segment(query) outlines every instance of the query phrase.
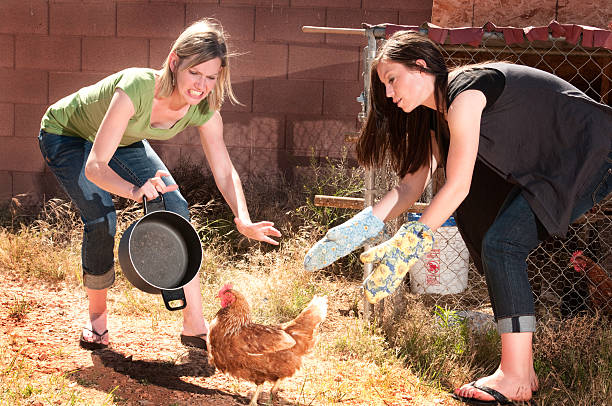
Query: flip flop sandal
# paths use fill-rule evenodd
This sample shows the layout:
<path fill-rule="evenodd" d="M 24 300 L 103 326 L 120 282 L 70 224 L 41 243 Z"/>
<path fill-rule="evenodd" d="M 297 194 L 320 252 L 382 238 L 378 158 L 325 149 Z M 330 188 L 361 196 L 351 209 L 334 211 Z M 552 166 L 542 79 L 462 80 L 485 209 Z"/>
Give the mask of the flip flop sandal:
<path fill-rule="evenodd" d="M 180 339 L 181 343 L 186 346 L 191 347 L 207 350 L 207 346 L 206 341 L 207 334 L 201 334 L 193 336 L 185 335 L 181 334 Z"/>
<path fill-rule="evenodd" d="M 494 398 L 494 400 L 481 400 L 476 398 L 470 397 L 465 397 L 457 395 L 453 393 L 452 396 L 455 399 L 460 401 L 471 405 L 482 406 L 510 405 L 523 404 L 523 402 L 515 403 L 499 392 L 491 388 L 484 386 L 476 385 L 475 381 L 467 384 L 483 392 L 488 394 Z"/>
<path fill-rule="evenodd" d="M 92 329 L 85 327 L 82 329 L 91 332 L 94 337 L 94 341 L 89 341 L 85 340 L 82 330 L 81 335 L 79 342 L 80 347 L 89 350 L 93 350 L 102 349 L 108 347 L 108 344 L 104 344 L 102 341 L 103 337 L 108 334 L 108 330 L 106 330 L 102 333 L 99 333 Z"/>

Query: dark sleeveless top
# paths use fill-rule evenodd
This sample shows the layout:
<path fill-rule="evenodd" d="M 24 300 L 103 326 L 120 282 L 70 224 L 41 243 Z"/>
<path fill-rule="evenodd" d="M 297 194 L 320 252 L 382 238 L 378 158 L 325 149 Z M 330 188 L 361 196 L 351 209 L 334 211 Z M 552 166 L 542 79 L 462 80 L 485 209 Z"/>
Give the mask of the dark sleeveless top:
<path fill-rule="evenodd" d="M 451 103 L 459 93 L 469 89 L 481 90 L 487 98 L 487 103 L 482 115 L 481 122 L 477 169 L 479 173 L 485 173 L 487 183 L 501 182 L 500 193 L 506 193 L 512 185 L 518 185 L 533 211 L 547 232 L 552 235 L 563 236 L 567 233 L 571 214 L 576 198 L 602 164 L 612 148 L 612 107 L 598 103 L 570 84 L 556 76 L 535 68 L 505 63 L 492 63 L 460 73 L 449 83 L 449 98 Z M 471 186 L 478 188 L 475 184 L 481 177 L 476 175 Z"/>

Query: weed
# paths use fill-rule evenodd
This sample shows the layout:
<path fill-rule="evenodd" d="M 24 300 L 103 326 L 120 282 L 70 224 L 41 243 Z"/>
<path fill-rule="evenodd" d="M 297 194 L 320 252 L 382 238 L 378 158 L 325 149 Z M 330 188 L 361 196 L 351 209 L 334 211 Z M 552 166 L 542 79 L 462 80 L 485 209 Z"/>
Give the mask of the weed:
<path fill-rule="evenodd" d="M 24 298 L 15 298 L 13 302 L 9 307 L 9 317 L 19 321 L 23 320 L 27 314 L 30 310 L 31 306 L 30 302 Z"/>

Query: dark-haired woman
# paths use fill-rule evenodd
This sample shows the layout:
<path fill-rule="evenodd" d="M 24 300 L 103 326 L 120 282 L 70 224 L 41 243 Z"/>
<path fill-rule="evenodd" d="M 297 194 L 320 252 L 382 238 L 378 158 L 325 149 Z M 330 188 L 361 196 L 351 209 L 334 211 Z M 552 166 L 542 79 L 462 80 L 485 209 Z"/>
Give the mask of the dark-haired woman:
<path fill-rule="evenodd" d="M 281 236 L 271 222 L 251 222 L 239 177 L 231 161 L 223 139 L 223 124 L 219 110 L 226 96 L 235 101 L 230 82 L 228 51 L 222 26 L 210 20 L 200 20 L 187 27 L 175 42 L 161 70 L 130 68 L 119 72 L 60 100 L 48 108 L 42 120 L 39 142 L 42 153 L 48 165 L 79 210 L 84 226 L 82 249 L 83 280 L 89 303 L 89 314 L 80 338 L 80 345 L 87 349 L 103 348 L 109 344 L 106 298 L 108 289 L 115 280 L 113 251 L 116 226 L 116 214 L 111 194 L 141 202 L 144 196 L 151 201 L 163 192 L 166 209 L 189 219 L 188 205 L 164 164 L 146 140 L 167 140 L 188 127 L 197 127 L 203 149 L 218 187 L 236 217 L 237 229 L 247 237 L 277 245 L 270 236 Z M 187 305 L 183 312 L 183 328 L 180 336 L 182 344 L 203 348 L 208 327 L 203 315 L 199 278 L 195 278 L 184 287 Z"/>
<path fill-rule="evenodd" d="M 456 210 L 458 225 L 469 246 L 478 253 L 487 281 L 491 303 L 502 345 L 501 363 L 493 374 L 456 388 L 454 396 L 467 403 L 489 402 L 493 404 L 529 400 L 539 384 L 533 367 L 532 338 L 536 325 L 534 302 L 526 268 L 527 255 L 548 235 L 565 236 L 568 225 L 612 192 L 612 109 L 591 99 L 575 87 L 553 75 L 533 68 L 505 63 L 493 63 L 458 68 L 449 73 L 439 46 L 418 33 L 402 31 L 396 33 L 385 42 L 374 61 L 371 73 L 371 110 L 358 142 L 357 151 L 360 162 L 367 167 L 380 166 L 387 157 L 401 179 L 400 183 L 372 207 L 367 208 L 345 223 L 330 230 L 305 256 L 306 269 L 319 269 L 365 244 L 383 230 L 384 222 L 403 213 L 419 198 L 437 165 L 445 168 L 446 180 L 418 222 L 405 223 L 391 239 L 361 254 L 362 261 L 376 263 L 374 271 L 363 283 L 367 299 L 374 303 L 393 292 L 417 258 L 432 249 L 434 231 Z M 486 168 L 502 181 L 513 185 L 501 207 L 481 233 L 468 221 L 479 216 L 478 210 L 487 205 L 487 194 L 497 195 L 499 191 L 482 189 L 491 182 L 481 182 L 474 168 Z"/>

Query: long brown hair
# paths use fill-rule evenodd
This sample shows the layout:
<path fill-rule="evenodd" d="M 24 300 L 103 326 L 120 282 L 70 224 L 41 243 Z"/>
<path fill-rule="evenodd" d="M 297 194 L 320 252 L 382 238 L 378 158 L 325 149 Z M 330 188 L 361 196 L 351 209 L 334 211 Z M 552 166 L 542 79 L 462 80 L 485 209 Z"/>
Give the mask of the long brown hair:
<path fill-rule="evenodd" d="M 216 58 L 221 59 L 221 68 L 214 88 L 207 97 L 211 110 L 219 110 L 226 96 L 230 99 L 232 103 L 239 104 L 233 92 L 231 85 L 229 59 L 230 55 L 226 42 L 226 36 L 220 23 L 212 19 L 203 19 L 193 23 L 182 32 L 174 43 L 169 54 L 162 67 L 158 91 L 158 96 L 163 97 L 169 96 L 174 88 L 173 72 L 170 68 L 170 55 L 173 51 L 179 58 L 179 69 L 184 70 Z"/>
<path fill-rule="evenodd" d="M 409 173 L 413 173 L 425 165 L 430 165 L 433 149 L 430 130 L 435 127 L 435 138 L 444 158 L 448 149 L 448 127 L 444 118 L 448 103 L 448 70 L 441 51 L 437 44 L 417 32 L 397 31 L 382 46 L 372 64 L 370 75 L 370 109 L 357 144 L 357 156 L 360 163 L 367 167 L 382 166 L 388 153 L 392 167 L 398 176 L 402 177 Z M 434 98 L 437 108 L 437 112 L 420 105 L 412 111 L 407 114 L 394 104 L 391 99 L 386 97 L 385 85 L 379 79 L 376 68 L 381 59 L 399 63 L 411 68 L 435 75 L 434 90 Z M 420 59 L 426 62 L 426 67 L 422 67 L 415 62 Z"/>

